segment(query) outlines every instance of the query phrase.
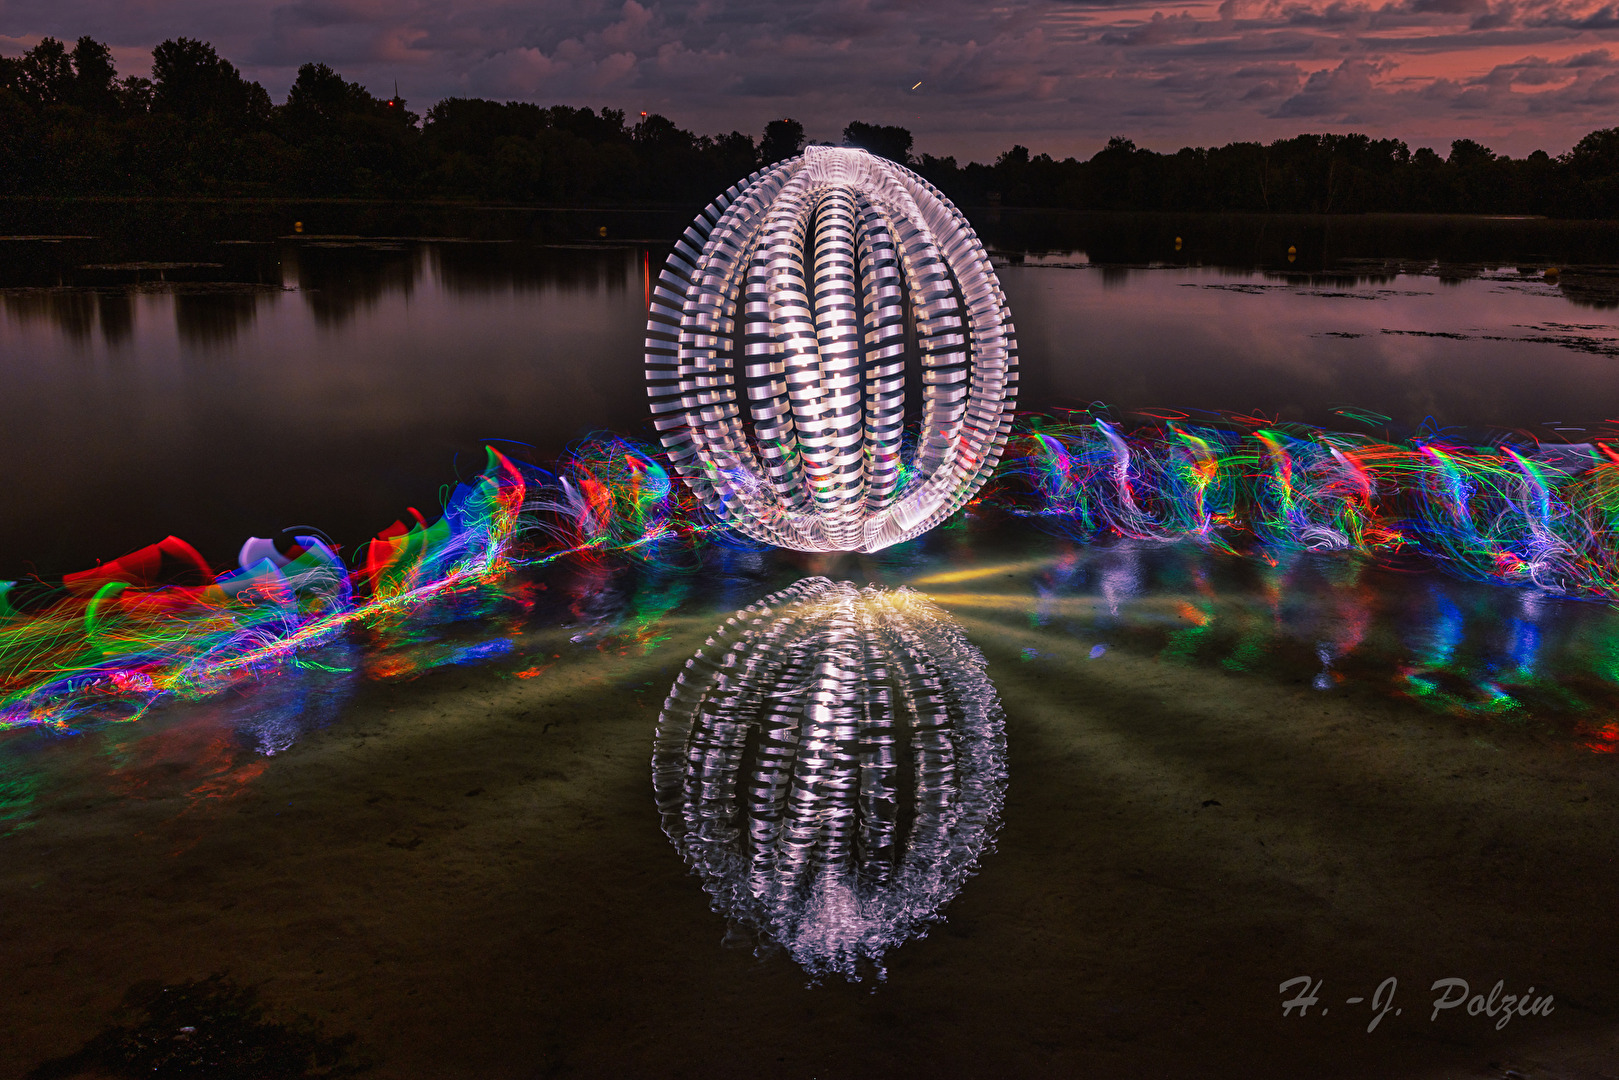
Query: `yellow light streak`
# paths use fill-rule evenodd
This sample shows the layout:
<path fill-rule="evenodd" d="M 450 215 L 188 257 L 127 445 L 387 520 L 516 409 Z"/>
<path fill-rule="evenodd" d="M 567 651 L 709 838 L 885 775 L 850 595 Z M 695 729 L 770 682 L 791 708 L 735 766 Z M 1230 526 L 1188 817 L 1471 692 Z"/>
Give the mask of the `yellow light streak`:
<path fill-rule="evenodd" d="M 914 586 L 951 584 L 984 578 L 1002 574 L 1014 574 L 1032 571 L 1049 565 L 1055 560 L 1049 559 L 1042 559 L 984 567 L 976 567 L 966 570 L 944 572 L 916 579 L 910 583 Z"/>

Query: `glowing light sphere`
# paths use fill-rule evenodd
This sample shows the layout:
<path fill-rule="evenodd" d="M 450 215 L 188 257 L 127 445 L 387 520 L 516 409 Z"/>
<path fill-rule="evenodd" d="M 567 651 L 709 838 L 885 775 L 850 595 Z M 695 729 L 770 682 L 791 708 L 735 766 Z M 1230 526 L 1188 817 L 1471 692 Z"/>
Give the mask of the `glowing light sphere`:
<path fill-rule="evenodd" d="M 1005 298 L 985 250 L 965 218 L 937 189 L 908 169 L 858 149 L 811 147 L 803 155 L 754 173 L 707 206 L 677 243 L 653 290 L 646 343 L 647 374 L 654 418 L 675 469 L 706 507 L 737 529 L 769 544 L 805 551 L 876 551 L 931 529 L 964 505 L 990 476 L 1010 432 L 1017 387 L 1017 348 Z M 910 446 L 904 429 L 907 410 L 920 411 L 921 429 Z"/>
<path fill-rule="evenodd" d="M 807 578 L 733 615 L 686 666 L 659 715 L 653 762 L 654 787 L 664 829 L 702 880 L 717 910 L 785 949 L 813 975 L 835 971 L 853 979 L 874 967 L 880 978 L 884 952 L 927 929 L 974 870 L 998 826 L 1006 779 L 1004 723 L 999 700 L 984 672 L 985 660 L 944 612 L 919 594 Z"/>

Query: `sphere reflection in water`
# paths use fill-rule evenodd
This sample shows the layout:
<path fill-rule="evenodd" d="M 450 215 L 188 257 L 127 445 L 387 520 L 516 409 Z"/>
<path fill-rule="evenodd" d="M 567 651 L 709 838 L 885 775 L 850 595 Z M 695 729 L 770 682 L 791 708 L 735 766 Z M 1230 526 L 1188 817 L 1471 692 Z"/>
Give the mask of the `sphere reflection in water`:
<path fill-rule="evenodd" d="M 883 953 L 925 930 L 974 870 L 997 828 L 1006 779 L 1003 715 L 982 656 L 942 610 L 908 588 L 891 591 L 810 577 L 739 612 L 726 622 L 688 664 L 667 698 L 658 726 L 653 763 L 655 791 L 665 830 L 710 891 L 716 909 L 783 947 L 813 976 L 833 971 L 857 979 L 868 963 L 881 978 Z"/>

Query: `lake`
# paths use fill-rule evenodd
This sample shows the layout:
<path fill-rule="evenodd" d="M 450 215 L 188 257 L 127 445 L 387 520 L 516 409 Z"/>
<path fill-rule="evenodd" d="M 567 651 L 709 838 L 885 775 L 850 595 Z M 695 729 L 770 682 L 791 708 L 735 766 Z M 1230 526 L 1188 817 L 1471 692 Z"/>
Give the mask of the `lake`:
<path fill-rule="evenodd" d="M 1619 620 L 1612 606 L 1451 577 L 1416 559 L 1097 538 L 1088 544 L 988 505 L 877 555 L 808 556 L 720 538 L 680 559 L 584 557 L 518 567 L 373 616 L 259 673 L 183 688 L 140 712 L 96 707 L 66 723 L 0 731 L 0 1000 L 24 1038 L 0 1041 L 0 1073 L 101 1076 L 116 1052 L 182 1059 L 225 1044 L 308 1054 L 382 1076 L 1597 1075 L 1619 1046 L 1619 965 L 1602 923 L 1619 883 L 1611 848 L 1619 781 Z M 458 207 L 105 203 L 0 205 L 0 434 L 8 464 L 0 509 L 0 579 L 78 571 L 174 533 L 226 566 L 245 538 L 324 532 L 345 553 L 413 508 L 432 519 L 448 485 L 482 469 L 484 444 L 541 464 L 594 430 L 649 437 L 641 351 L 648 289 L 683 215 Z M 991 247 L 1019 335 L 1023 411 L 1109 406 L 1115 419 L 1240 414 L 1399 437 L 1440 432 L 1481 444 L 1512 430 L 1549 443 L 1584 443 L 1615 429 L 1619 392 L 1605 377 L 1619 353 L 1619 224 L 1512 219 L 1097 216 L 981 211 L 974 222 Z M 800 802 L 850 793 L 902 806 L 891 842 L 935 859 L 883 883 L 898 907 L 854 910 L 833 876 L 770 937 L 727 856 L 726 799 L 776 790 L 771 755 L 815 752 L 736 733 L 732 715 L 684 709 L 676 680 L 716 672 L 735 700 L 859 702 L 858 767 L 794 789 Z M 927 772 L 930 708 L 980 770 L 959 789 Z M 893 934 L 882 957 L 815 967 L 872 926 Z M 1548 1005 L 1497 1024 L 1501 993 Z M 1482 1003 L 1436 1008 L 1462 980 Z"/>

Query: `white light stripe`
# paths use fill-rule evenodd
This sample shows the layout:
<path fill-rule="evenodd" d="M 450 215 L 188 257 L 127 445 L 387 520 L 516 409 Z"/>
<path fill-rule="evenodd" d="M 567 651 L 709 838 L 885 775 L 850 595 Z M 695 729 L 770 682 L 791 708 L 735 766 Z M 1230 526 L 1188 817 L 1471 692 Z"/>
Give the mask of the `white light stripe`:
<path fill-rule="evenodd" d="M 652 413 L 674 468 L 706 508 L 747 535 L 780 546 L 811 551 L 876 551 L 929 530 L 960 509 L 986 481 L 1005 446 L 1016 398 L 1016 344 L 1006 302 L 987 255 L 965 218 L 941 193 L 912 171 L 860 150 L 811 147 L 803 156 L 755 173 L 710 204 L 678 242 L 653 292 L 645 347 Z M 921 427 L 914 450 L 902 450 L 907 378 L 920 383 Z M 914 356 L 906 345 L 906 306 L 917 330 Z"/>

